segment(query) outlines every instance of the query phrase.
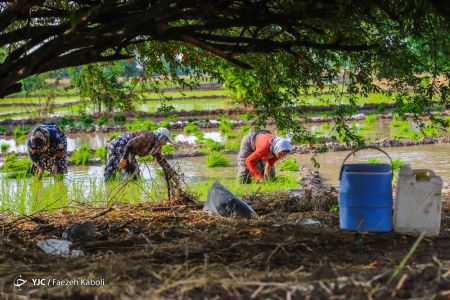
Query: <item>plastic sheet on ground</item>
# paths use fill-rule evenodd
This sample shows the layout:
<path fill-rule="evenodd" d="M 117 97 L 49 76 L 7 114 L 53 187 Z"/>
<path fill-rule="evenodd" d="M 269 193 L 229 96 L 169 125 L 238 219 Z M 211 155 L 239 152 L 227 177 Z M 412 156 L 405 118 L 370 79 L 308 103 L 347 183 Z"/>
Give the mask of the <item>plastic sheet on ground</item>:
<path fill-rule="evenodd" d="M 239 198 L 230 191 L 224 186 L 220 182 L 216 181 L 211 187 L 208 192 L 208 197 L 206 202 L 205 202 L 203 210 L 212 213 L 216 213 L 222 216 L 226 216 L 251 218 L 257 216 L 256 212 L 244 201 Z"/>
<path fill-rule="evenodd" d="M 299 218 L 293 223 L 296 225 L 313 225 L 320 224 L 320 221 L 317 220 L 313 218 Z"/>
<path fill-rule="evenodd" d="M 45 240 L 41 240 L 37 242 L 37 246 L 46 253 L 48 254 L 62 256 L 71 256 L 75 257 L 84 255 L 84 251 L 75 249 L 70 249 L 71 242 L 67 240 L 51 239 L 47 239 Z"/>

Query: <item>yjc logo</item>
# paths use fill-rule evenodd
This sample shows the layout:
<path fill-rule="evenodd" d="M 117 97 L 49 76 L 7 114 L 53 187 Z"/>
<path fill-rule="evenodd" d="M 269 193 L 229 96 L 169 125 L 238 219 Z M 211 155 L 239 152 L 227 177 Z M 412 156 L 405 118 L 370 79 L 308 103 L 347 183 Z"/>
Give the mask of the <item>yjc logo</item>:
<path fill-rule="evenodd" d="M 18 291 L 22 291 L 21 287 L 28 281 L 24 279 L 22 279 L 22 275 L 18 275 L 18 277 L 17 275 L 13 282 L 14 286 L 15 286 L 20 290 Z"/>

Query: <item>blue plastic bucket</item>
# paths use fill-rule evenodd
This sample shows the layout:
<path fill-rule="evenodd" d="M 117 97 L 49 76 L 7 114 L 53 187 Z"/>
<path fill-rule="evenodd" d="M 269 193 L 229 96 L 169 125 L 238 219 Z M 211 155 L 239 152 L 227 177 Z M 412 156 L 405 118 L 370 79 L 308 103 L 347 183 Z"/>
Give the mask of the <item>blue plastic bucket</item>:
<path fill-rule="evenodd" d="M 392 160 L 386 152 L 376 147 L 363 147 L 352 152 L 344 159 L 340 174 L 339 206 L 340 222 L 340 228 L 344 230 L 379 232 L 387 232 L 392 231 L 392 209 L 393 205 L 392 194 L 392 178 L 393 174 L 392 165 Z M 386 154 L 391 162 L 391 165 L 387 164 L 369 164 L 365 163 L 357 164 L 345 164 L 346 160 L 357 151 L 368 148 L 376 149 Z"/>

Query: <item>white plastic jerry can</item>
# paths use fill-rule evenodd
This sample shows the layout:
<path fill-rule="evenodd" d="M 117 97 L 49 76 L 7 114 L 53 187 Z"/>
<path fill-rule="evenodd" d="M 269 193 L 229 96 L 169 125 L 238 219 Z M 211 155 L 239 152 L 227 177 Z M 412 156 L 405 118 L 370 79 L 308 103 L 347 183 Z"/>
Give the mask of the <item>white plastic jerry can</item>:
<path fill-rule="evenodd" d="M 410 164 L 401 165 L 396 190 L 396 200 L 394 204 L 393 226 L 395 231 L 401 233 L 417 235 L 424 231 L 426 236 L 435 236 L 439 235 L 441 220 L 441 212 L 442 192 L 443 182 L 440 176 L 438 176 L 431 170 L 424 169 L 412 170 Z"/>

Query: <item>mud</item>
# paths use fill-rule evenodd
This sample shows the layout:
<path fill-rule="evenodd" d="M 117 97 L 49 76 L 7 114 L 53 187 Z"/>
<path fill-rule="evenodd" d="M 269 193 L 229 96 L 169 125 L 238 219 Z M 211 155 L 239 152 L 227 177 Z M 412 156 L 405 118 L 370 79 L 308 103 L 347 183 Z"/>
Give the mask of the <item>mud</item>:
<path fill-rule="evenodd" d="M 224 115 L 229 116 L 234 116 L 254 111 L 250 108 L 230 108 L 228 109 L 204 110 L 196 110 L 186 111 L 182 110 L 170 113 L 169 115 L 179 118 L 196 117 L 207 117 Z M 58 123 L 63 117 L 45 117 L 22 119 L 10 119 L 0 120 L 0 126 L 9 126 L 9 129 L 5 134 L 12 134 L 13 127 L 28 125 L 33 125 L 45 122 L 51 122 Z M 166 118 L 169 114 L 160 112 L 151 113 L 139 111 L 128 111 L 120 114 L 126 115 L 127 123 L 137 118 L 144 119 L 161 119 Z M 365 119 L 365 114 L 374 111 L 366 106 L 371 107 L 369 103 L 362 106 L 360 106 L 356 114 L 347 118 L 348 121 L 360 121 Z M 317 113 L 334 110 L 333 105 L 327 106 L 306 106 L 302 108 L 295 108 L 304 113 Z M 334 118 L 328 117 L 307 117 L 306 115 L 304 119 L 299 119 L 299 122 L 312 123 L 317 123 L 332 122 Z M 94 121 L 101 117 L 106 116 L 111 119 L 118 113 L 102 113 L 89 115 Z M 209 128 L 218 127 L 220 123 L 214 122 L 197 122 L 199 126 L 203 126 Z M 376 116 L 380 119 L 392 119 L 392 113 L 385 113 Z M 450 115 L 449 110 L 444 112 L 434 113 L 440 116 L 446 116 Z M 182 127 L 189 122 L 185 121 L 180 123 L 174 123 L 174 125 Z M 78 121 L 79 116 L 64 116 Z M 97 127 L 96 130 L 105 131 L 104 127 Z M 269 120 L 267 125 L 274 125 L 275 123 Z M 79 129 L 73 129 L 83 133 L 84 128 Z M 72 105 L 72 103 L 62 104 L 62 106 Z M 427 118 L 427 115 L 423 115 L 422 118 Z M 410 113 L 405 116 L 412 116 Z M 253 122 L 248 122 L 248 124 L 253 124 Z M 180 126 L 176 124 L 185 124 Z M 112 130 L 108 128 L 105 130 Z"/>
<path fill-rule="evenodd" d="M 267 205 L 279 199 L 278 195 L 249 195 L 246 199 L 256 210 L 260 217 L 251 221 L 207 215 L 198 205 L 168 207 L 165 203 L 146 203 L 138 205 L 124 205 L 105 208 L 81 207 L 40 213 L 27 217 L 2 216 L 0 247 L 0 294 L 2 299 L 240 299 L 365 299 L 409 298 L 447 299 L 450 294 L 450 200 L 447 194 L 443 207 L 441 235 L 437 238 L 424 238 L 405 266 L 393 280 L 388 281 L 417 238 L 391 233 L 381 234 L 340 231 L 338 215 L 327 211 L 308 211 L 267 209 Z M 73 243 L 73 248 L 84 250 L 87 256 L 68 258 L 46 255 L 37 248 L 36 240 L 59 237 L 69 225 L 84 219 L 92 219 L 97 229 L 96 241 Z M 104 279 L 105 286 L 33 286 L 25 283 L 21 292 L 11 283 L 20 274 L 24 279 L 39 278 L 74 279 L 87 278 Z M 314 218 L 320 221 L 320 225 L 298 226 L 296 220 L 303 217 Z"/>

